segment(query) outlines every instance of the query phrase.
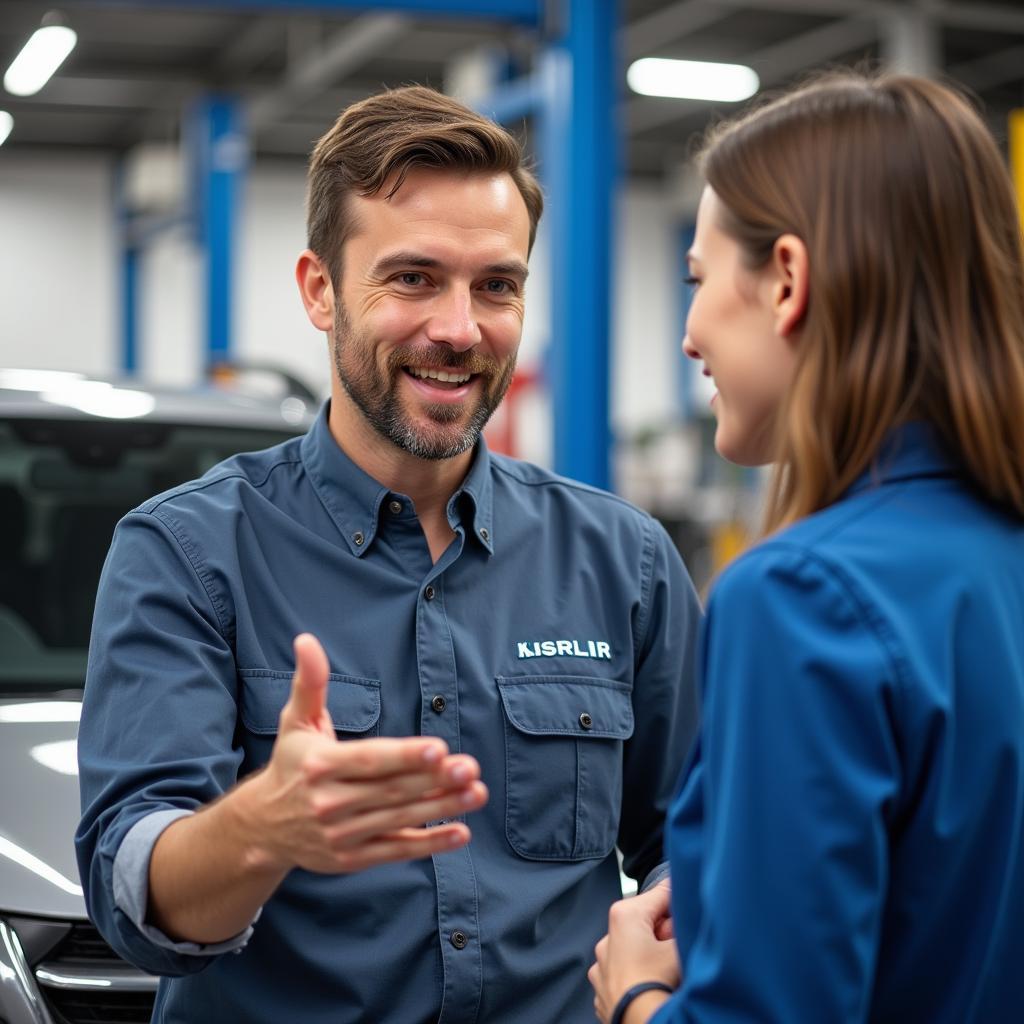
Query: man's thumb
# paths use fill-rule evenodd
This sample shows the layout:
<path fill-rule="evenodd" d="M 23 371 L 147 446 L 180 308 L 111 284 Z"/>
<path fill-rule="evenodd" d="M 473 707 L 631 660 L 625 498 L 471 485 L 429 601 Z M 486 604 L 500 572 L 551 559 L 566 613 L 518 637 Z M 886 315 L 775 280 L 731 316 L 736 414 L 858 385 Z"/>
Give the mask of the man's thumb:
<path fill-rule="evenodd" d="M 282 714 L 282 728 L 304 725 L 319 725 L 324 711 L 329 669 L 328 659 L 318 639 L 313 634 L 305 633 L 296 637 L 294 641 L 295 665 L 290 698 Z"/>

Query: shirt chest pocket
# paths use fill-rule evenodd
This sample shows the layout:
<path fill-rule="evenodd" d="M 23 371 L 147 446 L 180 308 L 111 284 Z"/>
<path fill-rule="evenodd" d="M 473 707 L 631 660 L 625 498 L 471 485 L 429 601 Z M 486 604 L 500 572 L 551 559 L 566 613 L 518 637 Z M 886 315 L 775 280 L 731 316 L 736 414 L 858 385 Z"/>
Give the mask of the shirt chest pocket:
<path fill-rule="evenodd" d="M 615 844 L 621 810 L 623 743 L 634 731 L 630 686 L 618 681 L 586 677 L 553 676 L 497 677 L 505 727 L 506 803 L 506 836 L 514 851 L 528 859 L 577 861 L 608 856 Z"/>
<path fill-rule="evenodd" d="M 278 731 L 280 713 L 290 694 L 293 673 L 273 670 L 242 670 L 239 674 L 241 687 L 240 716 L 246 732 L 244 740 L 249 754 L 259 761 L 265 761 Z M 338 739 L 365 738 L 378 736 L 380 713 L 380 681 L 340 674 L 330 674 L 325 703 Z"/>

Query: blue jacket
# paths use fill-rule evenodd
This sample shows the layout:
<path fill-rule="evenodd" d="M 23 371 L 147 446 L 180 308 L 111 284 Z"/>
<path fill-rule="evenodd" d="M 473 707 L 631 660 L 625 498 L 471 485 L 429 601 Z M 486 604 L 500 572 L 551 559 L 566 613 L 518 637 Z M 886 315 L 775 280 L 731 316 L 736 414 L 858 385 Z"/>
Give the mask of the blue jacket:
<path fill-rule="evenodd" d="M 82 719 L 80 754 L 84 817 L 76 841 L 89 912 L 111 944 L 129 960 L 164 976 L 155 1017 L 165 1024 L 346 1024 L 592 1023 L 592 998 L 585 974 L 621 884 L 614 846 L 622 848 L 626 870 L 640 881 L 661 866 L 664 813 L 696 727 L 695 662 L 699 608 L 677 552 L 658 522 L 617 498 L 481 449 L 447 512 L 456 538 L 435 565 L 409 496 L 388 491 L 347 459 L 328 430 L 324 413 L 306 437 L 226 461 L 201 479 L 148 501 L 119 525 L 100 585 Z M 340 738 L 430 734 L 479 759 L 491 801 L 468 819 L 474 838 L 466 849 L 347 875 L 291 871 L 247 933 L 212 947 L 172 942 L 145 922 L 148 858 L 161 827 L 215 798 L 268 759 L 293 670 L 292 637 L 302 630 L 319 635 L 332 665 L 326 704 Z"/>
<path fill-rule="evenodd" d="M 896 434 L 879 463 L 844 499 L 757 546 L 723 573 L 710 598 L 702 651 L 705 702 L 698 753 L 671 809 L 668 839 L 673 880 L 673 912 L 683 965 L 684 985 L 653 1019 L 659 1024 L 843 1024 L 849 1023 L 1008 1024 L 1024 1020 L 1024 523 L 979 499 L 937 448 L 927 428 L 916 423 Z"/>

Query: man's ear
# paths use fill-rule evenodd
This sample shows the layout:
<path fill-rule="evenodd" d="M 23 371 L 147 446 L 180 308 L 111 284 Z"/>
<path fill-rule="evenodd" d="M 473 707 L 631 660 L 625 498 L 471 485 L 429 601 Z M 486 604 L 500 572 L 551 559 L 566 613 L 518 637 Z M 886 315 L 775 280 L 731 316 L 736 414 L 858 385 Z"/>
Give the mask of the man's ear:
<path fill-rule="evenodd" d="M 296 279 L 302 300 L 310 321 L 317 330 L 328 332 L 333 328 L 335 313 L 335 296 L 329 270 L 315 253 L 306 248 L 299 256 L 296 267 Z"/>
<path fill-rule="evenodd" d="M 789 338 L 801 327 L 807 309 L 809 281 L 808 253 L 805 243 L 796 234 L 783 234 L 774 243 L 771 262 L 774 279 L 772 289 L 772 309 L 776 332 L 780 337 Z"/>

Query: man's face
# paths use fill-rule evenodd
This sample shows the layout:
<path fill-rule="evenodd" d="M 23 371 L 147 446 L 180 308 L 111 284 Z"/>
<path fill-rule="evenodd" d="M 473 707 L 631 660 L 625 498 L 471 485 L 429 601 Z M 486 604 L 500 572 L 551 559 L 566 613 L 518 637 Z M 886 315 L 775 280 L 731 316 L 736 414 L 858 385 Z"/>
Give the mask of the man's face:
<path fill-rule="evenodd" d="M 470 449 L 510 385 L 522 329 L 530 220 L 523 199 L 508 174 L 470 174 L 416 169 L 392 198 L 351 197 L 350 210 L 356 229 L 344 246 L 332 337 L 332 355 L 337 377 L 346 395 L 378 435 L 405 452 L 424 459 L 448 459 Z"/>

